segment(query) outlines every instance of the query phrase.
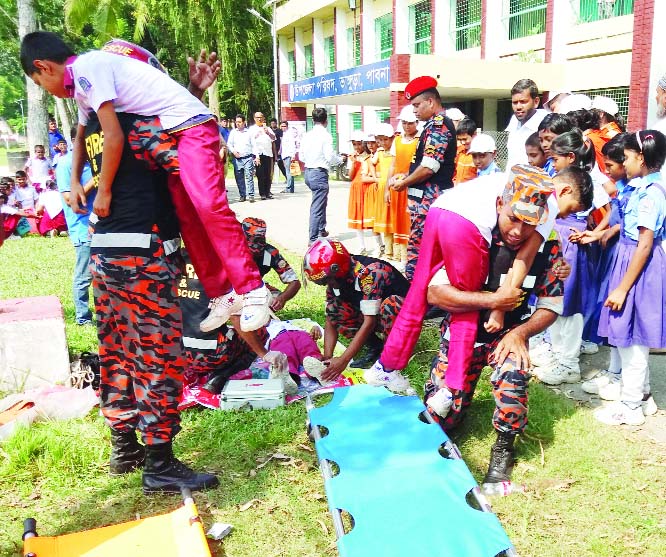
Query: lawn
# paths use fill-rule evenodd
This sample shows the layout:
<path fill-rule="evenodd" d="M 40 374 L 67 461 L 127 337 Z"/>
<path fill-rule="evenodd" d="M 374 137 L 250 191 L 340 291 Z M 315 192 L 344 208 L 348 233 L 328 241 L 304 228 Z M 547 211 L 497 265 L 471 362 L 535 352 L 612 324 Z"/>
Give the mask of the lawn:
<path fill-rule="evenodd" d="M 633 436 L 630 429 L 613 430 L 595 423 L 590 411 L 534 383 L 530 390 L 530 429 L 517 443 L 519 460 L 514 472 L 514 480 L 527 485 L 528 492 L 495 501 L 495 509 L 521 556 L 666 556 L 665 476 L 666 456 L 664 448 Z M 223 542 L 211 542 L 216 557 L 311 557 L 336 554 L 332 527 L 314 454 L 304 431 L 305 411 L 302 402 L 275 410 L 242 413 L 189 410 L 183 414 L 183 430 L 176 440 L 176 452 L 191 464 L 220 474 L 221 487 L 195 496 L 206 526 L 215 521 L 232 523 L 235 531 Z M 128 520 L 177 507 L 177 496 L 142 496 L 140 472 L 121 477 L 108 477 L 109 434 L 97 411 L 82 420 L 37 424 L 0 447 L 0 556 L 20 556 L 23 518 L 36 517 L 42 535 L 62 533 Z M 73 251 L 67 238 L 31 238 L 6 242 L 0 250 L 0 297 L 56 294 L 63 303 L 71 354 L 96 348 L 94 329 L 76 327 L 70 286 Z M 455 440 L 476 479 L 484 475 L 493 438 L 490 420 L 493 406 L 487 378 L 482 379 L 470 416 Z M 307 316 L 323 322 L 323 289 L 312 284 L 299 294 L 283 317 Z M 421 386 L 436 343 L 436 329 L 426 328 L 407 372 L 415 386 Z M 257 466 L 277 451 L 294 458 L 285 465 L 276 459 L 257 470 Z"/>

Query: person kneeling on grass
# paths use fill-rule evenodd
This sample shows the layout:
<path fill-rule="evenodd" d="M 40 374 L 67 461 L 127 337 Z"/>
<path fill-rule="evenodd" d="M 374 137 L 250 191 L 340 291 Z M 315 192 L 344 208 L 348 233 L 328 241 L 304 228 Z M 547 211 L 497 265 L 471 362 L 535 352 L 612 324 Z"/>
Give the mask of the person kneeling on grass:
<path fill-rule="evenodd" d="M 324 337 L 324 362 L 328 369 L 320 376 L 325 381 L 333 381 L 348 367 L 370 367 L 381 352 L 385 338 L 390 332 L 401 303 L 409 288 L 409 283 L 401 273 L 388 263 L 372 257 L 351 255 L 340 241 L 319 238 L 310 246 L 304 257 L 303 267 L 304 273 L 310 281 L 326 287 L 326 319 Z M 341 356 L 333 358 L 333 352 L 340 335 L 352 341 Z M 352 361 L 364 346 L 367 350 L 365 356 Z"/>

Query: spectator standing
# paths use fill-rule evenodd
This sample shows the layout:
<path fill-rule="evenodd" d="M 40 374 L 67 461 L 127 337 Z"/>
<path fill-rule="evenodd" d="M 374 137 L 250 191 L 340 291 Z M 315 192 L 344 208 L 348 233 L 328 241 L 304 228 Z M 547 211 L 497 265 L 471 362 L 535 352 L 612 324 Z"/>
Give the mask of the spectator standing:
<path fill-rule="evenodd" d="M 246 126 L 246 121 L 244 116 L 238 114 L 235 119 L 235 128 L 230 132 L 227 144 L 228 150 L 233 156 L 232 164 L 233 164 L 236 182 L 239 192 L 241 202 L 245 202 L 248 196 L 250 203 L 254 203 L 254 158 L 253 156 L 251 134 Z"/>
<path fill-rule="evenodd" d="M 275 141 L 273 143 L 273 159 L 277 164 L 280 171 L 285 178 L 286 181 L 287 175 L 285 170 L 284 163 L 280 156 L 282 137 L 283 139 L 283 132 L 281 128 L 282 127 L 278 127 L 278 123 L 276 119 L 272 118 L 270 122 L 270 128 L 274 133 L 276 137 Z M 273 180 L 273 176 L 271 176 L 271 183 Z M 274 170 L 274 166 L 272 169 Z"/>
<path fill-rule="evenodd" d="M 273 164 L 273 143 L 276 139 L 275 134 L 271 128 L 267 126 L 265 116 L 260 112 L 254 113 L 254 125 L 249 128 L 254 158 L 259 193 L 262 200 L 272 199 L 271 191 L 271 172 Z"/>
<path fill-rule="evenodd" d="M 53 117 L 49 117 L 48 124 L 49 146 L 49 152 L 51 159 L 55 156 L 57 152 L 56 146 L 58 142 L 62 140 L 66 141 L 64 137 L 60 132 L 57 127 L 57 123 Z"/>
<path fill-rule="evenodd" d="M 327 129 L 327 112 L 325 108 L 317 107 L 312 112 L 313 129 L 304 135 L 301 143 L 300 156 L 305 166 L 305 183 L 312 192 L 312 201 L 310 211 L 309 234 L 309 244 L 313 243 L 320 236 L 329 236 L 326 227 L 326 211 L 329 189 L 328 173 L 330 167 L 341 163 L 343 159 L 334 152 L 332 136 Z"/>
<path fill-rule="evenodd" d="M 508 144 L 508 155 L 506 167 L 508 170 L 517 164 L 527 164 L 527 155 L 525 149 L 525 144 L 527 140 L 533 133 L 538 131 L 538 127 L 541 121 L 546 115 L 548 111 L 538 108 L 540 100 L 537 85 L 530 79 L 520 79 L 511 90 L 511 96 L 513 115 L 506 129 L 509 133 Z"/>
<path fill-rule="evenodd" d="M 75 250 L 75 264 L 73 276 L 73 296 L 75 308 L 75 317 L 77 325 L 87 325 L 92 323 L 92 316 L 89 305 L 89 290 L 92 280 L 90 269 L 90 240 L 88 230 L 89 217 L 92 211 L 96 192 L 89 163 L 85 163 L 80 181 L 86 194 L 86 213 L 84 214 L 74 212 L 69 205 L 73 152 L 69 151 L 60 158 L 56 171 L 56 180 L 58 189 L 62 196 L 64 213 L 71 241 Z M 76 135 L 76 128 L 72 128 L 72 136 Z"/>
<path fill-rule="evenodd" d="M 278 152 L 279 161 L 278 165 L 282 165 L 286 179 L 286 188 L 280 193 L 294 193 L 294 177 L 292 176 L 290 167 L 292 160 L 295 160 L 298 149 L 298 131 L 293 127 L 289 127 L 288 122 L 282 121 L 280 124 L 280 130 L 282 134 L 280 148 Z"/>
<path fill-rule="evenodd" d="M 38 200 L 38 194 L 35 188 L 28 183 L 27 175 L 25 171 L 20 170 L 16 172 L 16 186 L 9 198 L 10 205 L 24 210 L 25 211 L 34 211 L 35 205 Z"/>
<path fill-rule="evenodd" d="M 230 134 L 230 131 L 228 125 L 228 119 L 225 115 L 219 118 L 219 128 L 220 134 L 225 143 L 228 143 L 228 139 Z"/>
<path fill-rule="evenodd" d="M 47 180 L 51 179 L 52 173 L 51 161 L 45 156 L 45 149 L 43 145 L 35 145 L 34 150 L 34 155 L 28 158 L 24 169 L 29 177 L 31 183 L 38 193 L 45 189 Z"/>

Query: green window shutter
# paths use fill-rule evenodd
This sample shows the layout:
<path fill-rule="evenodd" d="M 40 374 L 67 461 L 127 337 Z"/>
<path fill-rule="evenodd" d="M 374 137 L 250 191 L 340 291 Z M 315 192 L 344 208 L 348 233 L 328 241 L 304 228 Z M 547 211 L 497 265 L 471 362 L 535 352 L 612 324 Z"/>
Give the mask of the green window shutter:
<path fill-rule="evenodd" d="M 304 55 L 305 61 L 304 78 L 314 77 L 313 49 L 312 44 L 304 46 Z"/>
<path fill-rule="evenodd" d="M 377 123 L 390 123 L 390 109 L 381 109 L 376 111 L 376 115 Z"/>
<path fill-rule="evenodd" d="M 348 58 L 349 66 L 354 67 L 360 65 L 361 61 L 360 27 L 360 24 L 355 27 L 347 29 Z"/>
<path fill-rule="evenodd" d="M 330 36 L 324 39 L 324 47 L 326 59 L 326 73 L 330 73 L 335 71 L 335 52 L 334 37 Z"/>
<path fill-rule="evenodd" d="M 431 54 L 431 37 L 432 21 L 430 0 L 422 0 L 422 1 L 412 5 L 409 7 L 410 29 L 413 33 L 410 46 L 410 50 L 415 54 Z"/>
<path fill-rule="evenodd" d="M 393 52 L 393 14 L 389 13 L 375 19 L 375 31 L 376 53 L 376 58 L 379 60 L 383 60 L 389 58 Z"/>
<path fill-rule="evenodd" d="M 480 46 L 481 42 L 481 0 L 456 0 L 456 7 L 454 37 L 457 51 Z"/>
<path fill-rule="evenodd" d="M 337 115 L 333 114 L 328 114 L 328 123 L 329 131 L 333 139 L 333 148 L 337 153 L 338 149 L 338 145 L 339 141 L 337 127 Z"/>
<path fill-rule="evenodd" d="M 545 32 L 546 12 L 547 0 L 509 0 L 509 14 L 508 21 L 509 39 L 519 38 L 539 34 Z"/>
<path fill-rule="evenodd" d="M 579 0 L 579 22 L 586 22 L 597 21 L 619 16 L 628 15 L 632 14 L 634 10 L 634 0 L 616 0 L 612 2 L 597 0 Z"/>
<path fill-rule="evenodd" d="M 352 131 L 358 131 L 362 129 L 362 115 L 359 111 L 358 113 L 351 113 L 350 116 L 350 126 Z"/>
<path fill-rule="evenodd" d="M 295 52 L 292 50 L 287 53 L 289 68 L 289 77 L 291 82 L 296 81 L 297 76 L 296 73 Z"/>

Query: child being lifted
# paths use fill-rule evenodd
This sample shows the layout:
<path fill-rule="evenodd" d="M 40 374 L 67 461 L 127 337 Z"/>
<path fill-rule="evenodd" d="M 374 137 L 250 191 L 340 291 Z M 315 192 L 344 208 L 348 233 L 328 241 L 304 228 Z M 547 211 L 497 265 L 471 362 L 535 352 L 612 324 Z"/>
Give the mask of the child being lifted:
<path fill-rule="evenodd" d="M 51 32 L 38 31 L 27 35 L 22 39 L 20 56 L 23 70 L 36 84 L 57 97 L 75 99 L 79 109 L 79 120 L 72 167 L 71 204 L 73 210 L 80 211 L 79 204 L 85 204 L 85 195 L 79 181 L 85 151 L 84 130 L 91 112 L 97 113 L 104 135 L 101 150 L 103 159 L 93 211 L 102 219 L 108 216 L 111 199 L 111 188 L 123 151 L 124 137 L 115 111 L 159 117 L 162 127 L 177 141 L 178 161 L 171 159 L 162 162 L 169 175 L 169 188 L 176 210 L 182 234 L 198 275 L 211 302 L 209 315 L 199 324 L 203 331 L 211 331 L 225 323 L 231 315 L 241 312 L 241 330 L 254 330 L 268 323 L 270 295 L 253 260 L 240 225 L 229 206 L 225 189 L 223 168 L 219 155 L 219 130 L 213 115 L 197 98 L 163 72 L 154 58 L 140 60 L 145 51 L 135 56 L 132 51 L 142 49 L 129 44 L 126 50 L 93 51 L 77 56 L 59 36 Z M 191 71 L 195 61 L 190 60 Z"/>

